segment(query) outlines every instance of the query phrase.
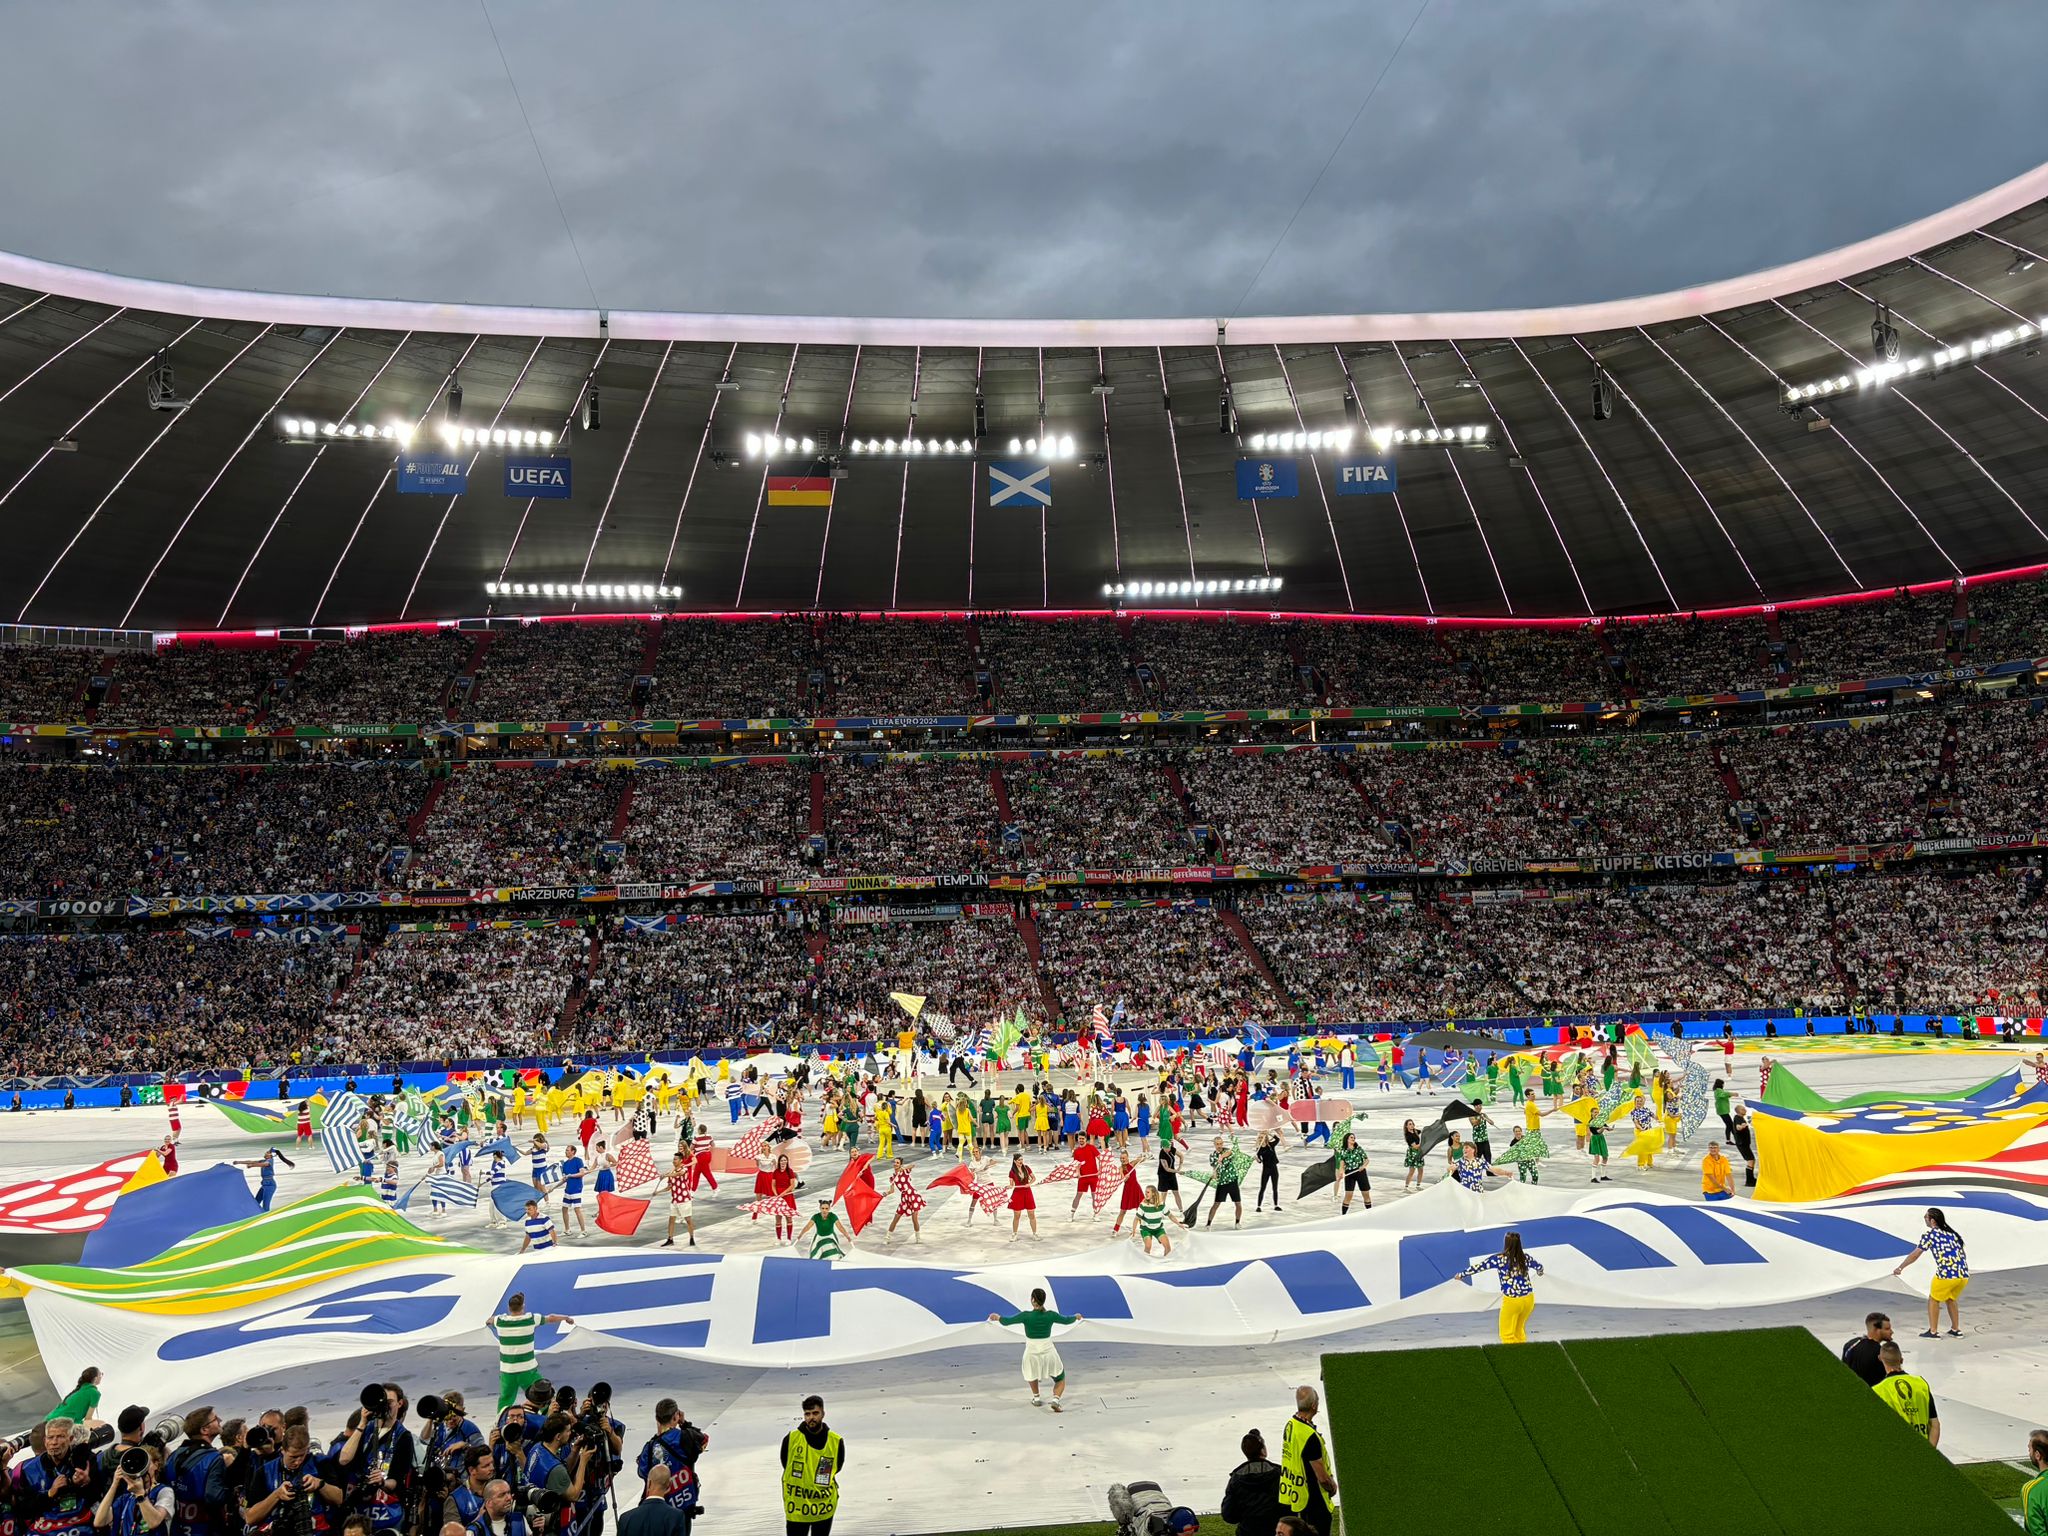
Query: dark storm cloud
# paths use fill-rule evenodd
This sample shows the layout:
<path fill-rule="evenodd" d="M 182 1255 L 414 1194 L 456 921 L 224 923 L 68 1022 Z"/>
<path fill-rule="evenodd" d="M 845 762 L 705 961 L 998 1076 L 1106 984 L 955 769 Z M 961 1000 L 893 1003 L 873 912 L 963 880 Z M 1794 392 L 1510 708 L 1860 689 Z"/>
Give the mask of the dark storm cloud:
<path fill-rule="evenodd" d="M 490 12 L 581 253 L 578 263 L 479 7 L 356 0 L 342 7 L 178 3 L 15 8 L 0 61 L 0 113 L 10 148 L 0 247 L 89 267 L 227 286 L 517 303 L 697 310 L 1039 316 L 1456 309 L 1585 301 L 1684 286 L 1811 254 L 1940 209 L 2031 166 L 2048 136 L 2048 101 L 2031 76 L 2048 26 L 2035 6 L 1940 9 L 1908 0 L 1700 0 L 1678 7 L 1619 0 L 1435 0 L 1276 253 L 1275 246 L 1418 3 L 1146 4 L 557 5 L 491 0 Z"/>

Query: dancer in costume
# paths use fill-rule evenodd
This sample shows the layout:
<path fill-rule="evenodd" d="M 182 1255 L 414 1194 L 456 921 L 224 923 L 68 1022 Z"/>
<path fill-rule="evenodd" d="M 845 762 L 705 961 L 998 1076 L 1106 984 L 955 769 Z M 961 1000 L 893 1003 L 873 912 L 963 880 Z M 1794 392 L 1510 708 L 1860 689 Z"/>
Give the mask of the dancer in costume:
<path fill-rule="evenodd" d="M 1161 1195 L 1171 1194 L 1176 1212 L 1184 1214 L 1184 1209 L 1179 1190 L 1177 1170 L 1181 1155 L 1163 1123 L 1162 1125 L 1161 1144 L 1157 1158 L 1156 1171 L 1157 1187 Z"/>
<path fill-rule="evenodd" d="M 1935 1277 L 1931 1283 L 1927 1307 L 1928 1328 L 1920 1336 L 1930 1338 L 1937 1337 L 1940 1308 L 1946 1304 L 1950 1323 L 1948 1334 L 1953 1337 L 1962 1337 L 1958 1301 L 1969 1282 L 1970 1273 L 1963 1241 L 1949 1224 L 1943 1210 L 1929 1207 L 1924 1213 L 1925 1230 L 1914 1250 L 1894 1269 L 1894 1275 L 1900 1275 L 1924 1253 L 1932 1253 L 1935 1266 Z"/>
<path fill-rule="evenodd" d="M 778 1154 L 772 1167 L 757 1178 L 756 1191 L 762 1198 L 753 1203 L 755 1208 L 750 1219 L 757 1220 L 761 1210 L 766 1209 L 773 1217 L 777 1240 L 794 1241 L 796 1211 L 793 1198 L 795 1175 L 786 1154 Z"/>
<path fill-rule="evenodd" d="M 1168 1235 L 1164 1201 L 1157 1187 L 1147 1187 L 1143 1204 L 1139 1207 L 1135 1233 L 1141 1240 L 1144 1252 L 1150 1256 L 1154 1239 L 1162 1243 L 1162 1256 L 1170 1256 L 1172 1244 Z"/>
<path fill-rule="evenodd" d="M 1423 1188 L 1424 1179 L 1424 1155 L 1421 1145 L 1421 1136 L 1414 1119 L 1404 1121 L 1403 1134 L 1405 1148 L 1403 1162 L 1405 1172 L 1403 1190 Z"/>
<path fill-rule="evenodd" d="M 1120 1234 L 1122 1223 L 1126 1216 L 1140 1208 L 1144 1200 L 1144 1193 L 1136 1172 L 1137 1163 L 1126 1155 L 1120 1158 L 1122 1169 L 1121 1184 L 1118 1197 L 1119 1213 L 1112 1229 L 1113 1235 Z"/>
<path fill-rule="evenodd" d="M 1518 1232 L 1510 1231 L 1503 1235 L 1501 1251 L 1458 1272 L 1456 1278 L 1469 1285 L 1474 1275 L 1484 1269 L 1498 1272 L 1502 1301 L 1499 1317 L 1499 1336 L 1502 1343 L 1527 1343 L 1526 1327 L 1535 1302 L 1531 1274 L 1540 1275 L 1544 1272 L 1542 1264 L 1526 1255 Z"/>
<path fill-rule="evenodd" d="M 526 1311 L 524 1292 L 515 1292 L 507 1298 L 505 1312 L 492 1319 L 489 1326 L 497 1341 L 500 1354 L 500 1392 L 497 1409 L 500 1415 L 520 1400 L 525 1388 L 539 1380 L 534 1334 L 542 1323 L 574 1326 L 574 1318 L 561 1314 L 534 1314 Z"/>
<path fill-rule="evenodd" d="M 1084 1142 L 1072 1148 L 1071 1157 L 1081 1170 L 1075 1181 L 1075 1192 L 1070 1211 L 1070 1220 L 1076 1214 L 1084 1193 L 1091 1196 L 1096 1188 L 1100 1174 L 1099 1165 L 1100 1154 L 1093 1142 Z"/>
<path fill-rule="evenodd" d="M 1270 1186 L 1277 1213 L 1282 1208 L 1279 1181 L 1279 1163 L 1277 1137 L 1271 1132 L 1262 1132 L 1254 1154 L 1259 1171 L 1259 1181 L 1255 1201 L 1255 1213 L 1262 1211 L 1267 1191 Z"/>
<path fill-rule="evenodd" d="M 1232 1203 L 1234 1210 L 1233 1226 L 1242 1226 L 1241 1174 L 1250 1159 L 1240 1152 L 1226 1147 L 1223 1137 L 1216 1136 L 1209 1161 L 1212 1172 L 1210 1195 L 1210 1211 L 1204 1227 L 1212 1226 L 1221 1203 L 1227 1199 Z"/>
<path fill-rule="evenodd" d="M 1004 1326 L 1022 1326 L 1027 1340 L 1022 1362 L 1022 1374 L 1029 1387 L 1033 1407 L 1041 1404 L 1040 1383 L 1048 1380 L 1052 1386 L 1050 1407 L 1054 1413 L 1060 1412 L 1066 1379 L 1063 1363 L 1050 1337 L 1054 1325 L 1074 1325 L 1084 1320 L 1080 1314 L 1068 1315 L 1046 1310 L 1047 1294 L 1043 1288 L 1034 1288 L 1031 1294 L 1032 1308 L 1006 1317 L 994 1313 L 988 1314 L 988 1321 Z"/>
<path fill-rule="evenodd" d="M 898 1224 L 907 1215 L 913 1224 L 913 1241 L 921 1241 L 920 1214 L 926 1206 L 925 1198 L 916 1186 L 908 1167 L 901 1157 L 894 1159 L 894 1165 L 890 1180 L 890 1186 L 897 1196 L 897 1210 L 886 1233 L 891 1240 Z M 973 1209 L 970 1203 L 970 1218 Z"/>
<path fill-rule="evenodd" d="M 585 1164 L 572 1144 L 567 1157 L 561 1165 L 563 1226 L 566 1232 L 569 1216 L 574 1213 L 580 1234 L 587 1236 L 589 1231 L 583 1210 Z"/>
<path fill-rule="evenodd" d="M 695 1172 L 692 1156 L 679 1150 L 674 1154 L 667 1180 L 670 1203 L 667 1237 L 662 1246 L 671 1247 L 675 1245 L 675 1231 L 678 1220 L 682 1222 L 688 1236 L 689 1246 L 695 1246 L 693 1211 Z"/>
<path fill-rule="evenodd" d="M 1031 1188 L 1035 1175 L 1020 1153 L 1014 1156 L 1009 1171 L 1010 1190 L 1009 1207 L 1013 1215 L 1012 1241 L 1018 1236 L 1020 1223 L 1028 1216 L 1034 1240 L 1038 1235 L 1035 1194 Z"/>
<path fill-rule="evenodd" d="M 842 1221 L 832 1209 L 832 1197 L 826 1196 L 820 1199 L 818 1212 L 807 1223 L 811 1233 L 809 1257 L 815 1260 L 830 1261 L 844 1257 L 844 1249 L 841 1239 L 843 1233 L 845 1244 L 853 1242 L 849 1224 Z"/>
<path fill-rule="evenodd" d="M 1367 1154 L 1358 1143 L 1355 1133 L 1347 1131 L 1335 1153 L 1342 1179 L 1343 1193 L 1340 1215 L 1347 1213 L 1354 1193 L 1362 1194 L 1364 1208 L 1371 1209 L 1372 1203 Z"/>
<path fill-rule="evenodd" d="M 1607 1137 L 1608 1119 L 1596 1111 L 1588 1120 L 1586 1127 L 1586 1150 L 1595 1171 L 1588 1182 L 1611 1182 L 1611 1177 L 1606 1172 L 1609 1156 L 1609 1149 Z"/>
<path fill-rule="evenodd" d="M 540 1252 L 552 1249 L 556 1244 L 556 1236 L 551 1219 L 543 1210 L 538 1201 L 528 1200 L 525 1204 L 524 1223 L 524 1235 L 519 1253 L 530 1251 Z"/>
<path fill-rule="evenodd" d="M 1654 1158 L 1663 1146 L 1663 1137 L 1653 1112 L 1645 1102 L 1643 1094 L 1639 1091 L 1634 1096 L 1629 1118 L 1635 1134 L 1627 1149 L 1627 1153 L 1635 1158 L 1639 1171 L 1648 1171 L 1654 1167 Z"/>

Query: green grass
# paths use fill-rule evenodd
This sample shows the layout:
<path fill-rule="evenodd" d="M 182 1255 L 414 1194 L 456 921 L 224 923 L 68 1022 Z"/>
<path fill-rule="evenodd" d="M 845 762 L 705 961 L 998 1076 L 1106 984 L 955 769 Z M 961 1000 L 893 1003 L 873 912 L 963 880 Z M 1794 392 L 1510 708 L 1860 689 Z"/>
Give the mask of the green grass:
<path fill-rule="evenodd" d="M 1506 1525 L 1522 1536 L 1625 1531 L 1632 1536 L 1917 1536 L 1934 1529 L 1948 1536 L 2010 1536 L 2011 1523 L 1981 1490 L 2016 1492 L 2020 1476 L 1961 1470 L 1944 1460 L 1803 1329 L 1770 1330 L 1325 1356 L 1322 1362 L 1330 1429 L 1348 1536 Z"/>
<path fill-rule="evenodd" d="M 2022 1489 L 2032 1474 L 2011 1463 L 1999 1461 L 1956 1464 L 1956 1470 L 1988 1498 L 2006 1508 L 2016 1508 Z"/>
<path fill-rule="evenodd" d="M 1115 1526 L 1114 1521 L 1106 1520 L 1063 1525 L 1009 1526 L 974 1532 L 953 1533 L 953 1536 L 1114 1536 Z M 1227 1533 L 1233 1529 L 1225 1524 L 1218 1514 L 1200 1512 L 1201 1536 L 1209 1536 L 1210 1532 Z"/>

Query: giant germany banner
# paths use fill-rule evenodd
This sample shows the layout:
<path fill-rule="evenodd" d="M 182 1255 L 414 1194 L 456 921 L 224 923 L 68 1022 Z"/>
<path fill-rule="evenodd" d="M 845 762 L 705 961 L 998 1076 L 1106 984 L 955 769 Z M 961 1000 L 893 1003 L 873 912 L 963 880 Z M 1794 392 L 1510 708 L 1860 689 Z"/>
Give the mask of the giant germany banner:
<path fill-rule="evenodd" d="M 15 1269 L 47 1370 L 58 1381 L 90 1364 L 108 1367 L 107 1392 L 123 1401 L 191 1401 L 241 1380 L 319 1361 L 446 1343 L 478 1344 L 509 1291 L 524 1291 L 531 1311 L 575 1316 L 578 1337 L 721 1363 L 790 1367 L 875 1360 L 979 1341 L 988 1313 L 1016 1311 L 1042 1285 L 1058 1309 L 1086 1315 L 1081 1338 L 1133 1344 L 1233 1346 L 1311 1337 L 1419 1315 L 1483 1311 L 1491 1293 L 1454 1283 L 1451 1276 L 1514 1229 L 1547 1267 L 1541 1290 L 1546 1303 L 1620 1308 L 1757 1306 L 1876 1285 L 1907 1292 L 1888 1272 L 1914 1244 L 1926 1204 L 1941 1204 L 1965 1237 L 1977 1273 L 2037 1265 L 2048 1248 L 2048 1192 L 1981 1188 L 1870 1194 L 1799 1209 L 1763 1209 L 1742 1201 L 1707 1206 L 1650 1194 L 1582 1194 L 1513 1184 L 1479 1195 L 1446 1183 L 1363 1217 L 1312 1223 L 1266 1234 L 1200 1233 L 1185 1261 L 1153 1261 L 1121 1241 L 1069 1256 L 969 1269 L 853 1254 L 845 1261 L 616 1247 L 526 1255 L 484 1253 L 418 1230 L 365 1194 L 345 1187 L 185 1241 L 154 1261 L 117 1271 L 50 1265 Z M 562 1343 L 561 1328 L 543 1328 L 542 1349 Z"/>

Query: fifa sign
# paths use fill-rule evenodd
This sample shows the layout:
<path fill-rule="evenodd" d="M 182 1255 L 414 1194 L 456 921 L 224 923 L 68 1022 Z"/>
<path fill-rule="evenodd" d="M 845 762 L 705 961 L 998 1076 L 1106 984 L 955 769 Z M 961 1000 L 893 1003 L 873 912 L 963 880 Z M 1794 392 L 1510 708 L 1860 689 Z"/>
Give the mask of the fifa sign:
<path fill-rule="evenodd" d="M 1397 472 L 1395 464 L 1389 460 L 1361 459 L 1346 459 L 1336 465 L 1336 488 L 1339 495 L 1391 494 L 1397 490 Z"/>

